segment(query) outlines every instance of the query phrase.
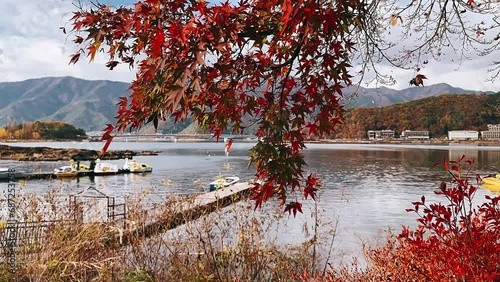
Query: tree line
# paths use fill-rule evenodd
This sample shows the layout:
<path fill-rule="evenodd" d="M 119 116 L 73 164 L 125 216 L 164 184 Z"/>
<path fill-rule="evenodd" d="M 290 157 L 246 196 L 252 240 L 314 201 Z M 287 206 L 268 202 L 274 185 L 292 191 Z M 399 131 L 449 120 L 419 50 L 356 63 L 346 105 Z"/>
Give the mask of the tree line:
<path fill-rule="evenodd" d="M 487 130 L 487 124 L 494 124 L 498 123 L 500 112 L 498 105 L 500 105 L 500 93 L 487 95 L 483 94 L 472 95 L 468 94 L 446 94 L 378 108 L 365 108 L 363 107 L 351 109 L 346 113 L 345 117 L 344 124 L 338 127 L 334 136 L 337 138 L 365 138 L 367 130 L 378 130 L 391 129 L 397 132 L 401 132 L 405 130 L 428 130 L 431 138 L 439 138 L 447 135 L 447 132 L 451 130 L 473 130 L 478 131 Z"/>

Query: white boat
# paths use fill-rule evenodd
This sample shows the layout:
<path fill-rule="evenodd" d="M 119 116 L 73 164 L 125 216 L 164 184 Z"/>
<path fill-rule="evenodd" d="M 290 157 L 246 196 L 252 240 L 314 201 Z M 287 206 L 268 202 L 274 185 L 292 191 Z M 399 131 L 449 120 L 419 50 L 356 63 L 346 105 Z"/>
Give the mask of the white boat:
<path fill-rule="evenodd" d="M 132 173 L 142 173 L 146 171 L 136 160 L 134 160 L 130 163 L 127 157 L 125 160 L 125 164 L 123 165 L 123 169 L 126 170 L 130 171 Z"/>
<path fill-rule="evenodd" d="M 218 189 L 220 189 L 233 185 L 238 182 L 240 178 L 236 176 L 231 176 L 227 177 L 222 177 L 214 181 L 209 184 L 210 191 L 214 191 Z"/>
<path fill-rule="evenodd" d="M 118 172 L 118 168 L 116 165 L 109 163 L 104 163 L 99 160 L 101 159 L 97 159 L 95 163 L 95 166 L 93 171 L 94 175 L 106 175 L 117 174 Z"/>
<path fill-rule="evenodd" d="M 54 169 L 54 173 L 57 178 L 62 178 L 75 177 L 78 175 L 78 171 L 76 170 L 71 166 L 63 166 L 57 169 Z"/>

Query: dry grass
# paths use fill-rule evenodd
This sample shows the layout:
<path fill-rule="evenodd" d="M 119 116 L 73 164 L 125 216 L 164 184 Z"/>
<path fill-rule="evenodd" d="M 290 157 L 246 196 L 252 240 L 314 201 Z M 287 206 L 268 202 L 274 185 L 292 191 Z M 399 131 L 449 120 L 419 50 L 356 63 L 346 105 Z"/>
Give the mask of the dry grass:
<path fill-rule="evenodd" d="M 30 222 L 51 221 L 38 229 L 44 236 L 36 240 L 22 242 L 17 255 L 17 270 L 15 274 L 9 273 L 8 264 L 0 264 L 0 281 L 70 281 L 286 281 L 301 280 L 300 273 L 322 273 L 329 258 L 334 232 L 322 235 L 314 228 L 320 224 L 317 212 L 314 223 L 304 223 L 304 242 L 285 244 L 282 239 L 286 234 L 286 218 L 281 209 L 271 210 L 269 205 L 266 210 L 254 210 L 252 201 L 235 202 L 228 207 L 202 213 L 200 218 L 189 221 L 201 215 L 185 213 L 180 222 L 190 221 L 170 231 L 161 226 L 154 226 L 155 230 L 144 231 L 151 221 L 179 223 L 178 204 L 179 198 L 170 197 L 154 208 L 155 212 L 142 208 L 143 194 L 127 199 L 128 214 L 126 222 L 95 223 L 75 221 L 75 212 L 69 208 L 67 199 L 60 199 L 55 192 L 42 197 L 25 193 L 18 197 L 17 218 Z M 192 199 L 182 198 L 189 203 Z"/>

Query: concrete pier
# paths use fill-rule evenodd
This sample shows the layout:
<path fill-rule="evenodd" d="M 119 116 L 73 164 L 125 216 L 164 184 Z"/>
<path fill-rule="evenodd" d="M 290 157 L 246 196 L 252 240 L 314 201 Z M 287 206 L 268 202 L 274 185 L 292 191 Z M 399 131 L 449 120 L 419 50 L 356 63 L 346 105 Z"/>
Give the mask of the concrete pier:
<path fill-rule="evenodd" d="M 215 211 L 235 203 L 245 198 L 249 195 L 251 184 L 244 182 L 239 183 L 210 192 L 201 194 L 175 197 L 171 202 L 161 205 L 154 209 L 147 210 L 137 216 L 137 221 L 132 227 L 124 211 L 121 219 L 104 222 L 87 222 L 90 224 L 102 224 L 102 228 L 106 228 L 110 231 L 109 235 L 104 242 L 111 248 L 130 245 L 132 243 L 160 234 Z M 78 223 L 78 218 L 67 222 L 58 221 L 50 222 L 43 221 L 37 222 L 17 222 L 16 228 L 19 235 L 17 241 L 19 245 L 30 244 L 25 242 L 43 242 L 47 226 L 53 226 L 59 224 L 65 224 L 70 225 Z M 112 207 L 123 205 L 123 210 L 126 211 L 125 204 L 120 204 L 116 205 L 112 197 Z M 5 236 L 6 229 L 0 226 L 0 235 Z M 109 198 L 102 193 L 101 199 Z M 108 199 L 108 217 L 110 207 Z M 113 210 L 113 216 L 117 215 L 115 210 Z M 125 226 L 117 227 L 123 222 Z M 46 177 L 50 177 L 48 173 Z M 0 247 L 0 254 L 2 250 Z"/>
<path fill-rule="evenodd" d="M 14 172 L 13 174 L 14 176 L 10 179 L 9 180 L 9 175 L 7 174 L 1 174 L 0 177 L 0 182 L 4 181 L 8 181 L 11 180 L 11 179 L 16 180 L 37 179 L 47 179 L 56 178 L 56 177 L 53 172 L 39 172 L 35 173 L 19 172 Z"/>
<path fill-rule="evenodd" d="M 116 240 L 119 240 L 119 245 L 128 245 L 134 240 L 146 238 L 159 234 L 199 218 L 218 209 L 228 206 L 242 199 L 249 194 L 249 190 L 252 186 L 248 183 L 237 183 L 233 185 L 211 192 L 200 194 L 189 200 L 180 201 L 173 206 L 163 210 L 160 209 L 148 211 L 147 218 L 154 219 L 141 223 L 131 230 L 124 230 L 121 236 L 117 236 Z"/>

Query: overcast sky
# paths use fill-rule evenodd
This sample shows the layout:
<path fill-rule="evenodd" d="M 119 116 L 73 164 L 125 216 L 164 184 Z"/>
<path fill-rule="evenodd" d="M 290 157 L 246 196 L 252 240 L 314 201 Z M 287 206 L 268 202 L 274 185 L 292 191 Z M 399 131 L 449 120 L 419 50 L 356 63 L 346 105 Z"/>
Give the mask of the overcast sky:
<path fill-rule="evenodd" d="M 1 0 L 0 19 L 0 82 L 26 80 L 24 79 L 52 76 L 71 76 L 92 80 L 101 79 L 130 82 L 136 75 L 125 66 L 119 66 L 110 72 L 105 66 L 105 58 L 102 54 L 98 54 L 94 63 L 90 64 L 82 58 L 76 65 L 68 65 L 70 55 L 74 53 L 76 46 L 71 40 L 73 38 L 62 33 L 59 27 L 66 25 L 68 30 L 72 29 L 67 24 L 68 19 L 75 8 L 72 4 L 72 0 Z M 494 83 L 485 81 L 489 76 L 487 71 L 490 61 L 500 58 L 481 58 L 471 61 L 465 61 L 461 64 L 432 62 L 421 72 L 428 77 L 427 85 L 444 82 L 457 87 L 474 90 L 481 90 L 500 91 L 500 77 Z M 390 73 L 397 79 L 398 84 L 389 87 L 399 89 L 408 87 L 408 82 L 415 73 L 410 70 L 393 69 L 386 67 L 381 68 Z M 136 1 L 124 0 L 101 0 L 102 3 L 114 5 L 125 4 L 130 4 Z"/>

